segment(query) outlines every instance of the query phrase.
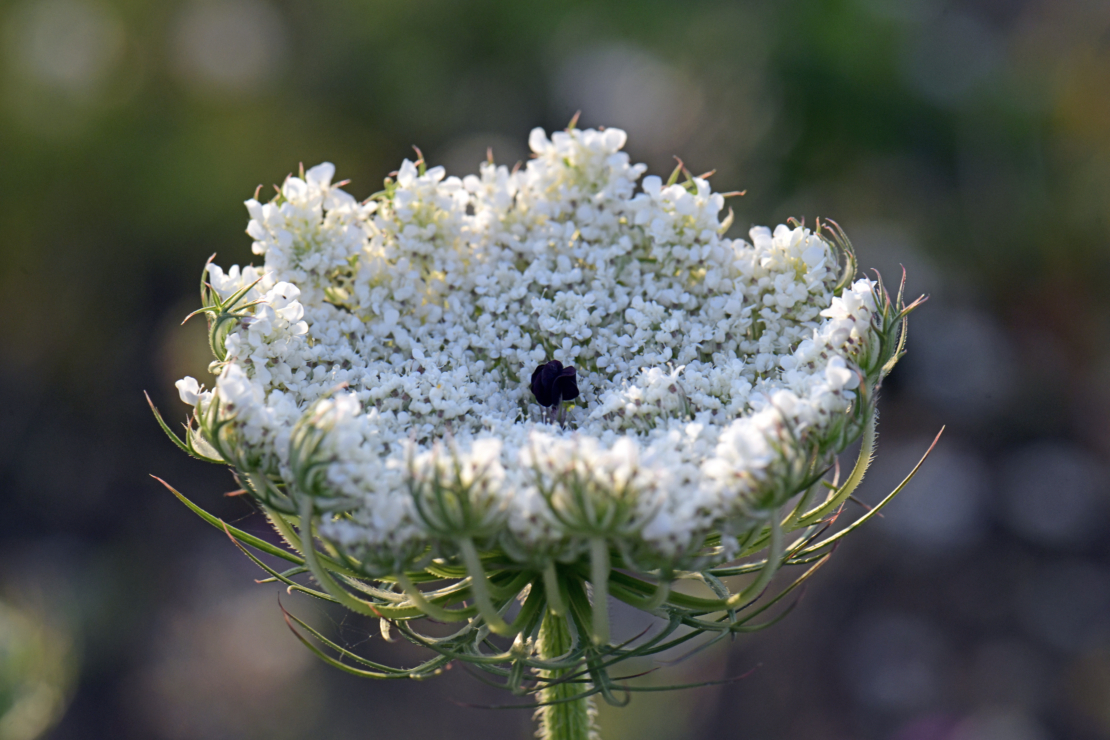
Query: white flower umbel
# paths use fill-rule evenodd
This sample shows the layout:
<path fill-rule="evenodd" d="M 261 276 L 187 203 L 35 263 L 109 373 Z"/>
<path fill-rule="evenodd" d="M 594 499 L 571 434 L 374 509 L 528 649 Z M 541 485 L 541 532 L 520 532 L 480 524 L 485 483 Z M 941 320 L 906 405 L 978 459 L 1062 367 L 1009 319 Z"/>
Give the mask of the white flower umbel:
<path fill-rule="evenodd" d="M 524 668 L 542 669 L 531 685 L 541 688 L 583 660 L 593 688 L 611 698 L 607 666 L 622 657 L 665 649 L 662 637 L 641 650 L 609 645 L 606 594 L 689 627 L 726 634 L 748 623 L 734 611 L 760 596 L 780 566 L 818 561 L 830 542 L 814 539 L 859 481 L 873 446 L 876 390 L 901 353 L 907 307 L 877 280 L 858 278 L 851 248 L 835 223 L 754 227 L 746 240 L 725 235 L 733 217 L 705 177 L 650 177 L 622 151 L 625 132 L 571 129 L 548 136 L 537 128 L 528 139 L 534 158 L 514 170 L 488 163 L 462 179 L 406 159 L 382 192 L 361 204 L 332 182 L 335 167 L 325 163 L 287 180 L 270 204 L 248 199 L 249 233 L 263 266 L 206 267 L 202 291 L 217 375 L 212 391 L 188 377 L 177 383 L 181 398 L 196 409 L 182 446 L 198 456 L 230 464 L 334 601 L 399 624 L 423 615 L 468 625 L 450 640 L 423 638 L 406 625 L 405 634 L 448 657 L 492 664 L 478 636 L 491 631 L 517 640 L 504 657 L 512 687 L 525 687 Z M 578 396 L 542 408 L 529 382 L 538 366 L 553 361 L 572 368 Z M 837 455 L 863 435 L 865 450 L 843 486 L 825 479 Z M 545 614 L 568 616 L 556 654 L 534 644 Z M 692 574 L 708 584 L 714 599 L 671 593 L 671 579 Z M 739 592 L 728 591 L 720 576 L 753 573 Z M 505 614 L 523 588 L 528 595 L 514 620 Z M 763 550 L 763 559 L 728 566 Z"/>

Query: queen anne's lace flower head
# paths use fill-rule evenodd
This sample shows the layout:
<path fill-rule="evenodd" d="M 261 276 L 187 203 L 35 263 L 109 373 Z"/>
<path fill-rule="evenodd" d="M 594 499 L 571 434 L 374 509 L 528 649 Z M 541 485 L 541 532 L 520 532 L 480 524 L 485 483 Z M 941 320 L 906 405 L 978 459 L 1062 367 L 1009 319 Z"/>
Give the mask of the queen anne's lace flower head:
<path fill-rule="evenodd" d="M 836 225 L 754 227 L 745 239 L 726 236 L 725 198 L 700 177 L 664 182 L 627 158 L 624 131 L 571 129 L 550 136 L 537 128 L 528 139 L 534 158 L 517 170 L 489 163 L 462 179 L 406 159 L 382 192 L 361 204 L 332 182 L 335 167 L 325 163 L 286 180 L 273 202 L 247 201 L 249 233 L 262 267 L 207 265 L 203 291 L 218 375 L 211 391 L 187 377 L 176 385 L 196 416 L 185 445 L 200 455 L 233 464 L 242 483 L 281 523 L 321 537 L 327 562 L 345 574 L 400 583 L 400 591 L 355 593 L 376 614 L 401 606 L 442 619 L 447 606 L 466 597 L 494 632 L 523 634 L 527 625 L 507 626 L 502 615 L 512 595 L 530 583 L 556 612 L 581 601 L 571 582 L 590 581 L 596 598 L 610 585 L 628 602 L 663 614 L 678 602 L 662 593 L 669 578 L 683 570 L 704 572 L 767 546 L 774 569 L 790 559 L 783 534 L 817 526 L 851 493 L 822 481 L 837 455 L 863 434 L 873 440 L 875 390 L 900 354 L 901 325 L 908 310 L 875 280 L 857 277 L 851 249 Z M 459 599 L 422 595 L 411 573 L 463 578 Z M 625 578 L 608 584 L 610 559 L 631 572 L 652 573 L 661 584 L 654 596 Z M 593 608 L 594 637 L 604 644 L 606 622 Z M 794 556 L 814 543 L 802 539 Z"/>

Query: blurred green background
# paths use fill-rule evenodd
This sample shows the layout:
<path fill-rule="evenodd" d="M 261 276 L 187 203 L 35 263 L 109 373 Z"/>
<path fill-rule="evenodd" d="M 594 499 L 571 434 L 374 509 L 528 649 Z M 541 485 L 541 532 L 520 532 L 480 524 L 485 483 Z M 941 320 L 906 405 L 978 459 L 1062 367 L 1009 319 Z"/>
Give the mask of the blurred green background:
<path fill-rule="evenodd" d="M 1030 740 L 1110 738 L 1110 28 L 1110 4 L 1104 0 L 781 0 L 777 2 L 355 2 L 351 0 L 11 0 L 0 4 L 0 562 L 0 713 L 25 719 L 0 723 L 0 738 L 31 738 L 56 717 L 49 738 L 212 738 L 529 737 L 529 713 L 473 707 L 510 701 L 459 670 L 425 684 L 364 682 L 320 665 L 287 632 L 274 586 L 255 586 L 259 571 L 146 475 L 154 472 L 242 528 L 265 529 L 247 501 L 221 496 L 235 486 L 226 471 L 186 459 L 159 433 L 141 395 L 145 388 L 170 418 L 185 418 L 171 383 L 187 373 L 203 378 L 208 360 L 201 323 L 177 324 L 197 305 L 196 284 L 204 259 L 214 251 L 223 265 L 251 260 L 243 200 L 304 164 L 333 160 L 355 195 L 368 196 L 416 145 L 451 174 L 472 172 L 490 145 L 500 162 L 524 160 L 531 127 L 561 128 L 580 109 L 582 126 L 623 126 L 633 158 L 666 175 L 676 154 L 724 191 L 741 189 L 734 232 L 795 216 L 836 218 L 855 241 L 863 263 L 894 279 L 905 264 L 911 292 L 932 295 L 911 326 L 910 354 L 885 388 L 879 456 L 862 497 L 872 501 L 909 469 L 942 423 L 949 429 L 926 469 L 884 517 L 844 544 L 786 622 L 661 671 L 663 682 L 751 675 L 736 683 L 677 694 L 639 695 L 627 710 L 602 712 L 606 738 L 743 738 L 747 740 Z M 411 648 L 383 645 L 375 626 L 286 596 L 283 603 L 374 656 L 413 661 Z M 637 630 L 636 616 L 616 611 L 617 626 Z"/>

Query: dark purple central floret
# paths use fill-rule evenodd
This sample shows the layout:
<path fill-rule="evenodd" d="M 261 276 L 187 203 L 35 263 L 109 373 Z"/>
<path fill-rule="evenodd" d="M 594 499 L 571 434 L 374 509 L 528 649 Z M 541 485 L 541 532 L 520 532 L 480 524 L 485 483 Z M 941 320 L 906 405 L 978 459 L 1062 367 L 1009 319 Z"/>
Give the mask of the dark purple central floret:
<path fill-rule="evenodd" d="M 531 390 L 540 405 L 546 407 L 554 407 L 564 400 L 572 400 L 580 396 L 576 380 L 576 369 L 570 366 L 565 367 L 557 360 L 553 360 L 544 364 L 539 365 L 534 371 L 531 378 Z"/>

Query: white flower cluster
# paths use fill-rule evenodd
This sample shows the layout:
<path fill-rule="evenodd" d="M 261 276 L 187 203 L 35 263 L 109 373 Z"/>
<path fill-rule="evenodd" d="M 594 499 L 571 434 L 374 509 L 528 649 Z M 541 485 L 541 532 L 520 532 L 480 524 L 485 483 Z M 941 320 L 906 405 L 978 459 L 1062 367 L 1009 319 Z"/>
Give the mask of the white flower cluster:
<path fill-rule="evenodd" d="M 202 412 L 218 398 L 220 415 L 234 428 L 237 457 L 288 483 L 295 479 L 289 442 L 295 425 L 317 428 L 324 434 L 318 451 L 330 496 L 343 504 L 320 528 L 324 537 L 367 558 L 414 551 L 458 528 L 460 536 L 502 537 L 511 553 L 567 553 L 584 536 L 619 536 L 644 551 L 671 558 L 700 547 L 707 532 L 751 517 L 758 490 L 792 449 L 815 443 L 850 408 L 860 378 L 856 363 L 873 343 L 874 284 L 863 279 L 834 294 L 841 270 L 837 251 L 821 236 L 801 227 L 752 228 L 749 241 L 724 237 L 723 199 L 700 177 L 669 185 L 628 161 L 622 130 L 568 130 L 549 137 L 537 128 L 528 140 L 535 157 L 517 171 L 490 163 L 463 179 L 406 160 L 384 192 L 362 205 L 331 183 L 334 167 L 326 163 L 286 181 L 273 203 L 247 202 L 255 253 L 265 256 L 264 267 L 207 268 L 211 287 L 223 300 L 248 287 L 246 316 L 226 338 L 226 359 L 212 393 L 189 377 L 178 383 L 182 399 Z M 527 383 L 536 366 L 553 359 L 576 368 L 580 394 L 557 423 L 542 415 Z M 465 500 L 459 515 L 431 511 L 426 499 L 433 489 Z"/>

